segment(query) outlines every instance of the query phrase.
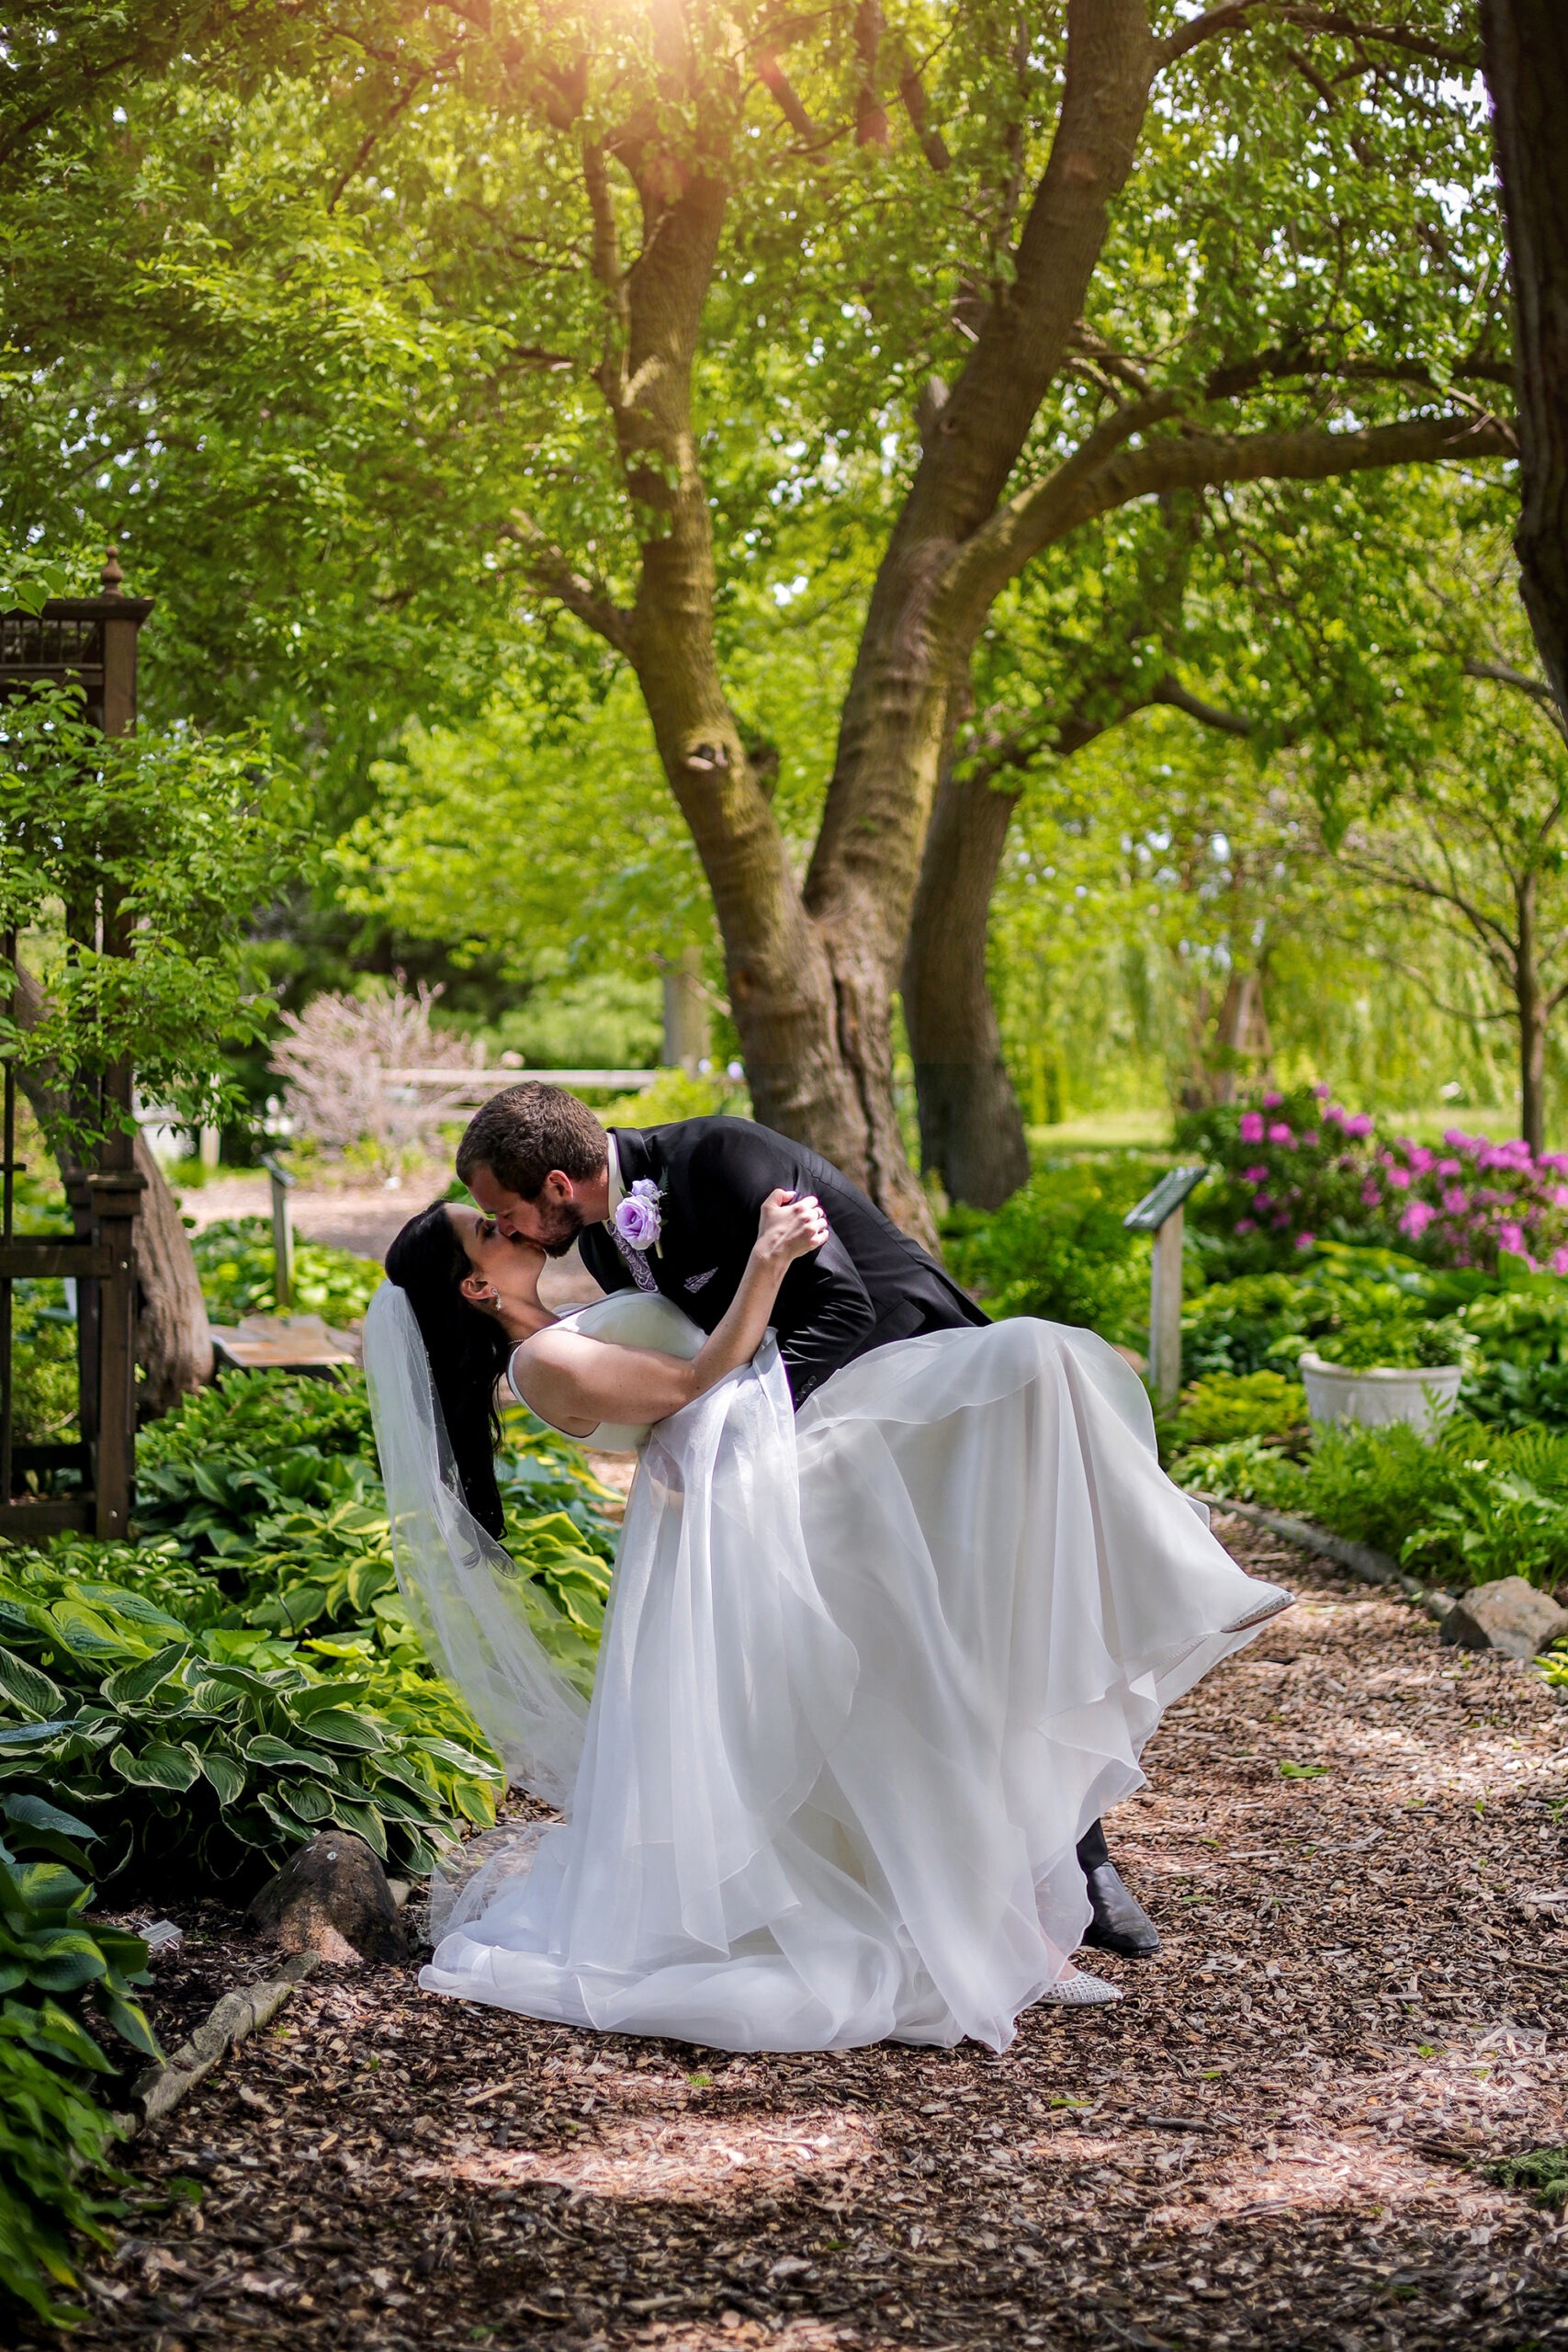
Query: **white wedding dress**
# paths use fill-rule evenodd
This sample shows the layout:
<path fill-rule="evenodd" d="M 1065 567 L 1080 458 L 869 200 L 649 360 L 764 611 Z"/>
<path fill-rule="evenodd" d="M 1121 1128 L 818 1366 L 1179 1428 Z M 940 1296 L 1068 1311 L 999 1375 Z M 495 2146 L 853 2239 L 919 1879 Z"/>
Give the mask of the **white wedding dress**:
<path fill-rule="evenodd" d="M 809 2050 L 879 2041 L 1010 2043 L 1020 2013 L 1068 1971 L 1089 1911 L 1074 1848 L 1089 1824 L 1143 1783 L 1139 1758 L 1165 1707 L 1291 1600 L 1239 1570 L 1158 1465 L 1147 1395 L 1123 1360 L 1093 1334 L 1024 1319 L 902 1340 L 840 1370 L 795 1417 L 776 1345 L 644 1437 L 619 1550 L 592 1705 L 586 1710 L 532 1639 L 509 1563 L 463 1510 L 441 1447 L 403 1422 L 427 1370 L 407 1301 L 389 1283 L 372 1304 L 367 1351 L 403 1587 L 429 1638 L 521 1781 L 561 1805 L 563 1823 L 506 1836 L 460 1890 L 422 1984 L 537 2018 L 737 2050 Z M 581 1330 L 688 1354 L 702 1338 L 667 1302 L 624 1293 L 581 1313 Z"/>

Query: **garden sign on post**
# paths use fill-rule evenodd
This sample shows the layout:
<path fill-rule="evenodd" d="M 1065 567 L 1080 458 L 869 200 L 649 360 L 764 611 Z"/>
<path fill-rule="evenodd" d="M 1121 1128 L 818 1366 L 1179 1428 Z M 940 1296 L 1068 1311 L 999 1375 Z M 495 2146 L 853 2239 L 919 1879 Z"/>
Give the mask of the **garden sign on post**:
<path fill-rule="evenodd" d="M 1173 1403 L 1181 1385 L 1181 1347 L 1182 1261 L 1185 1201 L 1208 1172 L 1203 1166 L 1174 1168 L 1123 1217 L 1124 1229 L 1154 1234 L 1151 1289 L 1149 1379 L 1159 1403 Z"/>
<path fill-rule="evenodd" d="M 8 1059 L 0 1089 L 0 1534 L 24 1541 L 69 1529 L 120 1539 L 128 1532 L 133 1493 L 137 1300 L 134 1230 L 144 1180 L 134 1168 L 130 1067 L 118 1063 L 96 1078 L 98 1122 L 106 1134 L 95 1167 L 62 1170 L 74 1230 L 72 1238 L 17 1236 L 15 1226 L 17 1081 Z M 134 730 L 138 634 L 152 601 L 125 597 L 120 569 L 111 548 L 97 597 L 51 599 L 38 612 L 0 613 L 0 702 L 36 684 L 78 685 L 88 718 L 109 738 Z M 17 1442 L 15 1438 L 11 1294 L 15 1281 L 64 1277 L 77 1283 L 78 1436 L 69 1443 Z M 62 910 L 69 937 L 112 956 L 132 953 L 131 923 L 107 883 L 91 899 Z M 18 941 L 11 933 L 0 940 L 0 986 L 14 980 Z M 59 1474 L 76 1474 L 79 1485 L 58 1491 Z"/>

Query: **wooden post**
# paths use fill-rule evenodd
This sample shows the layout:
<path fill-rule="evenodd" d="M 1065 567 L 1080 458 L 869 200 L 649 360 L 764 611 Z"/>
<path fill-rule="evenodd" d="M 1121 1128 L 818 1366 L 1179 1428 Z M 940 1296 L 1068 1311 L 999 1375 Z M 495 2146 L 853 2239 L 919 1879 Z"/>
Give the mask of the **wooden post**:
<path fill-rule="evenodd" d="M 708 1057 L 712 1019 L 707 997 L 702 982 L 702 951 L 693 944 L 682 951 L 678 962 L 665 965 L 663 975 L 663 1060 L 666 1066 L 683 1068 L 688 1075 L 696 1076 L 700 1063 Z"/>
<path fill-rule="evenodd" d="M 270 1178 L 272 1223 L 275 1255 L 275 1291 L 278 1312 L 288 1312 L 292 1303 L 293 1261 L 293 1238 L 288 1195 L 297 1180 L 270 1155 L 263 1155 L 262 1163 Z"/>
<path fill-rule="evenodd" d="M 1125 1229 L 1153 1234 L 1148 1381 L 1159 1403 L 1173 1404 L 1181 1386 L 1181 1338 L 1182 1270 L 1185 1201 L 1207 1173 L 1205 1167 L 1173 1168 L 1123 1219 Z"/>
<path fill-rule="evenodd" d="M 1149 1354 L 1151 1385 L 1161 1404 L 1174 1403 L 1181 1386 L 1181 1327 L 1184 1210 L 1179 1203 L 1156 1231 L 1153 1246 Z"/>
<path fill-rule="evenodd" d="M 137 1286 L 134 1235 L 145 1179 L 132 1168 L 91 1175 L 86 1180 L 92 1195 L 96 1238 L 107 1253 L 107 1271 L 99 1281 L 99 1341 L 98 1421 L 94 1483 L 96 1499 L 95 1532 L 100 1540 L 126 1538 L 134 1500 Z"/>
<path fill-rule="evenodd" d="M 144 1181 L 135 1168 L 131 1069 L 125 1063 L 85 1080 L 73 1109 L 105 1134 L 96 1170 L 61 1168 L 74 1229 L 72 1238 L 12 1235 L 8 1182 L 0 1203 L 0 1311 L 12 1279 L 67 1279 L 77 1285 L 78 1442 L 18 1443 L 10 1426 L 11 1379 L 5 1329 L 0 1333 L 0 1527 L 26 1542 L 69 1528 L 117 1539 L 129 1534 L 133 1501 L 138 1298 L 134 1235 Z M 96 597 L 51 599 L 39 613 L 0 615 L 0 702 L 41 682 L 71 683 L 80 687 L 86 715 L 109 738 L 124 738 L 135 730 L 138 632 L 152 608 L 151 600 L 127 598 L 115 550 L 109 548 Z M 114 956 L 132 954 L 134 926 L 111 884 L 84 888 L 62 910 L 67 940 Z M 32 1492 L 28 1480 L 73 1471 L 84 1480 L 81 1493 Z M 14 1135 L 14 1073 L 6 1069 L 5 1089 L 13 1114 L 0 1119 L 8 1138 Z M 12 1144 L 0 1141 L 0 1158 L 14 1161 Z"/>

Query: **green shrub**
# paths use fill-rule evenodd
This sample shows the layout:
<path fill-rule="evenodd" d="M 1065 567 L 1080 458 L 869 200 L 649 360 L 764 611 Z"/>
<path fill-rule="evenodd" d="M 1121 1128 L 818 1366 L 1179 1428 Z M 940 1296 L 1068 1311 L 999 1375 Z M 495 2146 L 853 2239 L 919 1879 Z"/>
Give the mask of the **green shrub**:
<path fill-rule="evenodd" d="M 1561 2211 L 1568 2202 L 1568 2148 L 1544 2146 L 1485 2165 L 1486 2178 L 1507 2189 L 1529 2193 L 1536 2206 L 1548 2211 Z"/>
<path fill-rule="evenodd" d="M 220 1324 L 235 1323 L 247 1315 L 276 1312 L 276 1261 L 270 1220 L 259 1216 L 216 1221 L 190 1237 L 210 1318 Z M 293 1263 L 293 1293 L 289 1312 L 320 1314 L 330 1324 L 345 1324 L 361 1318 L 385 1275 L 380 1264 L 333 1246 L 296 1240 Z"/>
<path fill-rule="evenodd" d="M 1300 1431 L 1306 1419 L 1305 1392 L 1299 1383 L 1276 1371 L 1267 1369 L 1243 1374 L 1213 1374 L 1190 1384 L 1182 1393 L 1168 1430 L 1171 1443 L 1189 1448 L 1256 1436 L 1283 1437 Z"/>
<path fill-rule="evenodd" d="M 1185 1452 L 1172 1465 L 1172 1476 L 1186 1486 L 1301 1516 L 1350 1539 L 1368 1543 L 1433 1581 L 1464 1586 L 1514 1574 L 1550 1588 L 1568 1577 L 1568 1431 L 1532 1428 L 1508 1431 L 1456 1413 L 1428 1439 L 1409 1423 L 1370 1428 L 1342 1422 L 1321 1430 L 1307 1458 L 1294 1462 L 1256 1438 Z"/>
<path fill-rule="evenodd" d="M 118 2129 L 93 2094 L 120 2071 L 89 2027 L 110 2032 L 143 2058 L 160 2055 L 135 1989 L 146 1982 L 147 1949 L 141 1939 L 87 1918 L 92 1894 L 83 1846 L 95 1836 L 87 1826 L 39 1797 L 12 1793 L 0 1798 L 5 1839 L 0 1841 L 0 2301 L 60 2324 L 82 2316 L 56 2298 L 76 2287 L 70 2240 L 76 2233 L 107 2244 L 106 2223 L 124 2209 L 102 2191 L 116 2182 L 108 2159 Z M 20 1859 L 41 1851 L 48 1860 Z"/>
<path fill-rule="evenodd" d="M 423 1654 L 396 1586 L 389 1522 L 377 1471 L 363 1380 L 357 1374 L 336 1385 L 254 1373 L 193 1397 L 148 1433 L 139 1448 L 138 1527 L 209 1563 L 204 1592 L 186 1606 L 167 1600 L 188 1622 L 219 1629 L 206 1645 L 242 1664 L 276 1665 L 294 1638 L 313 1635 L 311 1653 L 418 1669 Z M 506 1520 L 505 1544 L 524 1577 L 520 1594 L 536 1636 L 581 1690 L 591 1690 L 617 1532 L 603 1507 L 615 1498 L 588 1473 L 580 1449 L 525 1413 L 506 1416 L 506 1447 L 496 1465 Z M 236 1409 L 224 1420 L 221 1400 L 232 1393 Z"/>
<path fill-rule="evenodd" d="M 1415 1369 L 1464 1364 L 1476 1353 L 1474 1340 L 1456 1317 L 1426 1319 L 1413 1313 L 1385 1314 L 1345 1320 L 1312 1343 L 1321 1360 L 1349 1369 Z"/>
<path fill-rule="evenodd" d="M 1109 1158 L 1045 1166 L 995 1213 L 953 1210 L 943 1230 L 948 1263 L 958 1280 L 976 1292 L 992 1317 L 1032 1316 L 1095 1330 L 1116 1343 L 1144 1344 L 1147 1334 L 1149 1241 L 1124 1230 L 1122 1216 L 1150 1186 L 1150 1166 L 1141 1159 Z"/>
<path fill-rule="evenodd" d="M 140 1883 L 165 1882 L 175 1874 L 210 1883 L 257 1878 L 326 1821 L 360 1833 L 378 1855 L 423 1874 L 449 1838 L 454 1814 L 481 1824 L 493 1820 L 500 1774 L 487 1757 L 434 1731 L 404 1727 L 374 1709 L 369 1677 L 314 1672 L 298 1658 L 272 1666 L 246 1665 L 209 1654 L 223 1635 L 202 1635 L 134 1590 L 71 1575 L 68 1565 L 13 1549 L 0 1566 L 0 1687 L 6 1720 L 0 1729 L 0 1790 L 63 1799 L 88 1817 L 103 1844 L 105 1877 L 134 1870 Z"/>

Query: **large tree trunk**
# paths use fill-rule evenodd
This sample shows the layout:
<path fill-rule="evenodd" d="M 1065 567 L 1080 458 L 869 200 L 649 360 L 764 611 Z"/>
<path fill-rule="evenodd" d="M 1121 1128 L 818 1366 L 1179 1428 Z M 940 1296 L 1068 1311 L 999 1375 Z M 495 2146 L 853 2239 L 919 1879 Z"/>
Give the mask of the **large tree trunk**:
<path fill-rule="evenodd" d="M 181 1396 L 212 1379 L 214 1356 L 197 1266 L 175 1197 L 140 1133 L 135 1139 L 135 1167 L 146 1183 L 135 1231 L 139 1293 L 138 1362 L 141 1376 L 137 1404 L 143 1418 L 153 1418 L 173 1408 Z M 58 1091 L 42 1072 L 21 1070 L 17 1079 L 48 1143 L 61 1161 L 60 1122 L 63 1107 Z M 14 1005 L 19 1027 L 31 1027 L 41 1015 L 46 1001 L 36 978 L 18 964 Z"/>
<path fill-rule="evenodd" d="M 833 775 L 806 885 L 806 904 L 819 927 L 833 976 L 840 1044 L 856 1075 L 874 1173 L 905 1199 L 912 1189 L 892 1112 L 891 994 L 904 961 L 928 824 L 981 615 L 954 629 L 936 609 L 954 552 L 995 514 L 1044 395 L 1066 354 L 1104 242 L 1111 204 L 1130 171 L 1156 61 L 1143 0 L 1070 0 L 1063 100 L 1052 150 L 1017 245 L 1011 285 L 997 288 L 963 373 L 940 413 L 877 575 L 841 720 Z"/>
<path fill-rule="evenodd" d="M 1522 512 L 1516 537 L 1526 603 L 1540 651 L 1563 715 L 1568 718 L 1568 175 L 1561 157 L 1563 130 L 1568 121 L 1568 10 L 1560 0 L 1482 0 L 1485 71 L 1492 101 L 1495 147 L 1507 222 L 1515 311 Z"/>
<path fill-rule="evenodd" d="M 1303 481 L 1395 463 L 1496 453 L 1508 436 L 1466 412 L 1354 431 L 1150 434 L 1182 405 L 1174 385 L 1117 402 L 1068 457 L 1020 490 L 1014 477 L 1045 395 L 1078 334 L 1114 200 L 1130 173 L 1155 74 L 1173 50 L 1151 38 L 1146 0 L 1068 0 L 1062 100 L 1047 161 L 1014 247 L 990 286 L 963 371 L 938 410 L 877 574 L 845 703 L 823 820 L 803 888 L 740 739 L 717 662 L 711 516 L 692 416 L 692 368 L 724 220 L 728 151 L 745 113 L 744 71 L 691 39 L 680 8 L 653 15 L 661 95 L 602 146 L 568 83 L 547 73 L 544 103 L 553 123 L 578 137 L 592 224 L 592 266 L 604 292 L 604 354 L 594 373 L 612 415 L 640 562 L 631 612 L 517 516 L 540 585 L 604 636 L 637 670 L 664 768 L 702 858 L 725 944 L 729 992 L 759 1114 L 827 1153 L 908 1228 L 934 1243 L 929 1207 L 906 1158 L 894 1103 L 891 1006 L 905 956 L 928 822 L 977 638 L 996 596 L 1040 551 L 1098 515 L 1138 499 L 1283 473 Z M 611 168 L 628 172 L 641 198 L 643 235 L 637 260 L 623 268 Z M 670 135 L 671 107 L 682 93 L 703 127 L 695 141 Z M 776 60 L 764 82 L 787 89 Z"/>
<path fill-rule="evenodd" d="M 935 797 L 904 964 L 903 1002 L 918 1089 L 923 1166 L 939 1175 L 951 1198 L 983 1208 L 996 1207 L 1028 1179 L 1029 1161 L 1021 1115 L 1005 1065 L 985 967 L 988 910 L 1019 792 L 995 788 L 982 775 L 960 780 L 948 773 Z"/>

